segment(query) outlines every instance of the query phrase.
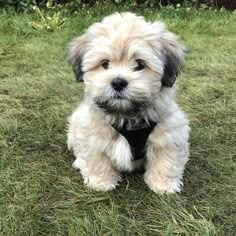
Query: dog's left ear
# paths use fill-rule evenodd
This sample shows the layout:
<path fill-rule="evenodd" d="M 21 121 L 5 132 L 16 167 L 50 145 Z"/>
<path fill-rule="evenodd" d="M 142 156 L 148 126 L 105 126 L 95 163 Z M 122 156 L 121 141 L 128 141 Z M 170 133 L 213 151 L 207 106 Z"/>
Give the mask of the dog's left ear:
<path fill-rule="evenodd" d="M 69 56 L 68 54 L 69 59 L 69 63 L 72 65 L 74 73 L 75 73 L 77 83 L 78 82 L 83 82 L 83 77 L 84 73 L 82 69 L 82 65 L 83 57 L 85 53 L 87 45 L 86 35 L 82 35 L 82 36 L 76 38 L 72 40 L 68 47 L 69 51 Z"/>
<path fill-rule="evenodd" d="M 158 47 L 161 48 L 161 57 L 163 58 L 164 64 L 164 70 L 162 76 L 162 85 L 166 87 L 172 87 L 174 84 L 184 62 L 184 59 L 186 50 L 185 46 L 181 43 L 179 36 L 178 36 L 173 33 L 169 32 L 166 28 L 164 23 L 160 22 L 156 22 L 152 24 L 152 25 L 154 29 L 158 35 L 158 40 L 157 44 L 159 43 Z"/>

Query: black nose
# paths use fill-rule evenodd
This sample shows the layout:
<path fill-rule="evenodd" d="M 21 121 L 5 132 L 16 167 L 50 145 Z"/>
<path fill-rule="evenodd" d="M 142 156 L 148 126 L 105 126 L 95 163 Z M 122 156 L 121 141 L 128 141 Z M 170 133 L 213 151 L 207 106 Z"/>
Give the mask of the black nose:
<path fill-rule="evenodd" d="M 111 84 L 114 89 L 114 90 L 118 91 L 122 91 L 128 84 L 128 83 L 125 79 L 119 78 L 115 78 L 111 83 Z"/>

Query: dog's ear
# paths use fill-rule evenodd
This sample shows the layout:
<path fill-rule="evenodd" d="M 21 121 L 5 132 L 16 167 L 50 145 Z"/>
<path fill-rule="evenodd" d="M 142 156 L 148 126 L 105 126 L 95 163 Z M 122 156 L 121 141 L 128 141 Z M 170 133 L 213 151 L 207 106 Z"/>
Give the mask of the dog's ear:
<path fill-rule="evenodd" d="M 164 60 L 164 69 L 162 77 L 162 85 L 168 87 L 172 87 L 174 84 L 184 62 L 184 57 L 186 49 L 182 44 L 180 41 L 179 37 L 174 34 L 170 32 L 167 31 L 163 33 L 162 39 L 163 47 L 162 51 Z"/>
<path fill-rule="evenodd" d="M 87 44 L 86 36 L 84 35 L 81 36 L 76 38 L 72 40 L 68 46 L 69 52 L 69 56 L 68 54 L 69 59 L 68 60 L 71 65 L 72 65 L 74 73 L 75 73 L 77 83 L 78 82 L 83 82 L 83 75 L 84 73 L 82 69 L 82 61 L 86 50 Z"/>
<path fill-rule="evenodd" d="M 184 62 L 184 59 L 186 50 L 185 46 L 181 43 L 179 36 L 178 36 L 173 33 L 169 32 L 166 28 L 164 23 L 160 22 L 156 22 L 152 24 L 158 36 L 158 40 L 159 44 L 158 47 L 161 48 L 161 57 L 163 58 L 164 64 L 164 68 L 162 76 L 162 85 L 166 87 L 172 87 L 174 84 Z"/>

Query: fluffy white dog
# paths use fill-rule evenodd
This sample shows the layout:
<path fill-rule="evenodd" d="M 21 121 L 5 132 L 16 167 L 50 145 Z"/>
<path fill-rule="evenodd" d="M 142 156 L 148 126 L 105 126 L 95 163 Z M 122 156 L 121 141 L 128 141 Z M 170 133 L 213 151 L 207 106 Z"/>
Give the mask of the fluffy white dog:
<path fill-rule="evenodd" d="M 131 13 L 116 13 L 105 18 L 99 23 L 92 24 L 84 35 L 74 39 L 69 46 L 69 59 L 74 69 L 78 81 L 84 81 L 85 86 L 84 97 L 81 103 L 69 119 L 68 140 L 68 148 L 72 149 L 76 159 L 72 167 L 80 169 L 85 184 L 93 189 L 106 191 L 114 189 L 121 180 L 121 171 L 131 171 L 135 169 L 145 167 L 144 180 L 151 190 L 157 193 L 172 193 L 181 191 L 183 171 L 189 155 L 188 146 L 189 127 L 187 118 L 175 102 L 176 78 L 184 61 L 185 48 L 176 35 L 168 31 L 163 22 L 146 22 L 144 18 Z"/>

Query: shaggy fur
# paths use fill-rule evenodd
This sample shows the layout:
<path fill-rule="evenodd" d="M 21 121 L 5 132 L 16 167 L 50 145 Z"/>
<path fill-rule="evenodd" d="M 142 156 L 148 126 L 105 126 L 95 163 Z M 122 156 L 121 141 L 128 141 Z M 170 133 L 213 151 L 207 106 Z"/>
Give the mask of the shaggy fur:
<path fill-rule="evenodd" d="M 103 19 L 100 23 L 93 24 L 85 34 L 73 40 L 69 46 L 69 59 L 74 69 L 78 81 L 85 81 L 85 90 L 83 100 L 69 119 L 68 140 L 68 148 L 72 149 L 76 159 L 72 167 L 80 169 L 85 184 L 94 189 L 106 191 L 114 189 L 121 180 L 121 171 L 131 171 L 141 167 L 145 168 L 144 179 L 150 189 L 157 193 L 169 193 L 180 192 L 182 185 L 182 178 L 185 165 L 188 159 L 188 137 L 189 131 L 188 120 L 175 102 L 175 80 L 184 61 L 184 47 L 177 36 L 167 30 L 163 22 L 146 22 L 143 17 L 137 16 L 131 13 L 117 13 Z M 132 154 L 127 140 L 114 129 L 111 125 L 122 126 L 125 120 L 137 123 L 142 120 L 159 122 L 148 138 L 147 143 L 146 158 L 132 162 Z M 110 84 L 117 78 L 121 78 L 129 83 L 122 91 L 115 91 Z"/>

